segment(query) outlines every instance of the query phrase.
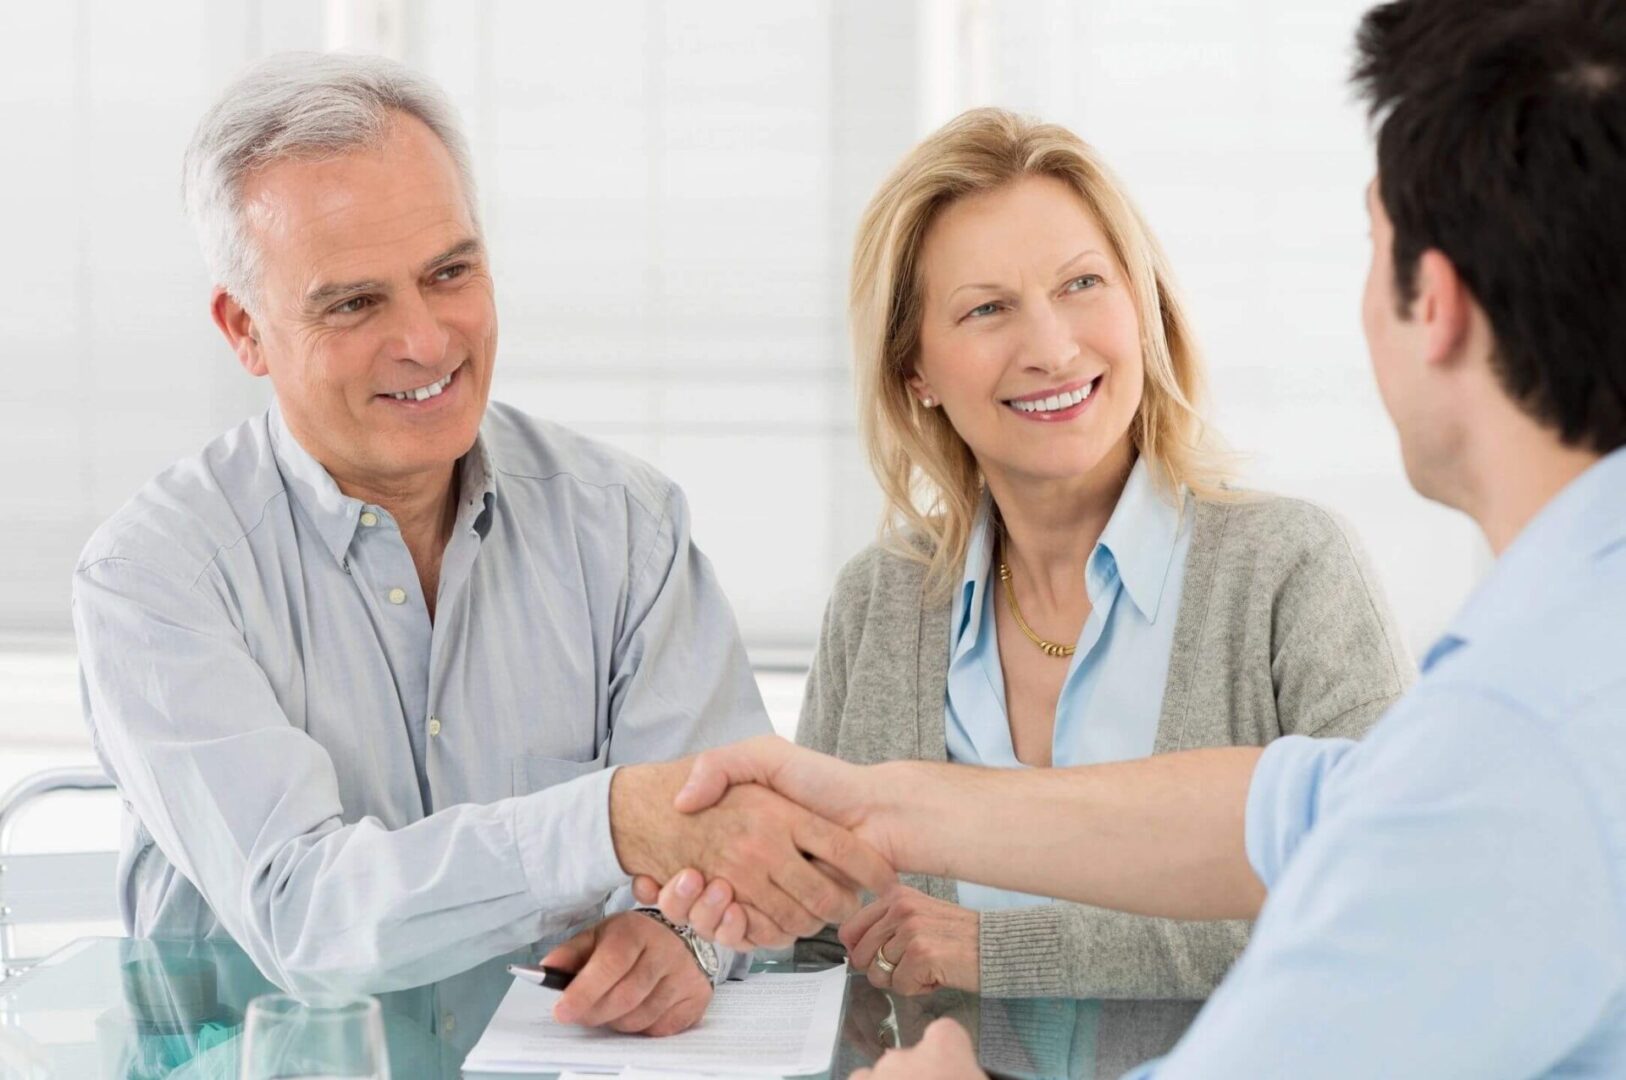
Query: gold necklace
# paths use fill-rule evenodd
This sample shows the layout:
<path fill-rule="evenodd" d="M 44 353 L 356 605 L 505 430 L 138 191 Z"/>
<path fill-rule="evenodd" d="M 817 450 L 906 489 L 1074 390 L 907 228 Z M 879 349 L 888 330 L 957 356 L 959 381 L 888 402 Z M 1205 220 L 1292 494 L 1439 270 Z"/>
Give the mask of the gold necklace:
<path fill-rule="evenodd" d="M 1020 611 L 1011 583 L 1011 571 L 1002 558 L 999 564 L 999 578 L 1004 588 L 1010 611 L 1018 626 L 1027 638 L 1048 656 L 1063 658 L 1074 656 L 1076 646 L 1049 641 L 1038 636 L 1027 624 Z"/>

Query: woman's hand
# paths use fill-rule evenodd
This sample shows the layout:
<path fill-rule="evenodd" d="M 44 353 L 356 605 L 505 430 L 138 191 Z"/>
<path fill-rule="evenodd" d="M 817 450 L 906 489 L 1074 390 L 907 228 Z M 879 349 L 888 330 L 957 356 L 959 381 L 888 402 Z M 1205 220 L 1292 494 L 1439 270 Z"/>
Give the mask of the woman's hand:
<path fill-rule="evenodd" d="M 640 904 L 656 906 L 671 921 L 691 928 L 702 938 L 738 952 L 749 952 L 762 946 L 748 935 L 748 918 L 742 905 L 735 902 L 732 885 L 721 877 L 710 882 L 696 869 L 684 868 L 663 886 L 648 877 L 639 876 L 633 880 L 633 895 Z"/>
<path fill-rule="evenodd" d="M 974 992 L 979 990 L 979 912 L 933 898 L 901 884 L 888 890 L 840 927 L 839 936 L 848 951 L 854 968 L 866 972 L 872 985 L 906 995 L 924 994 L 945 987 Z"/>

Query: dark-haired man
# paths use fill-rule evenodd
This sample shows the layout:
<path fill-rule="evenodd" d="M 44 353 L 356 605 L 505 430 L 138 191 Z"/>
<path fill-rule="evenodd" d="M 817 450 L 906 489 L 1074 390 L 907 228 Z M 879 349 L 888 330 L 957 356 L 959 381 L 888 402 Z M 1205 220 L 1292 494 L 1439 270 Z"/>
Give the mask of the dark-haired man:
<path fill-rule="evenodd" d="M 1361 743 L 1286 737 L 1265 748 L 1197 751 L 1108 766 L 1016 774 L 910 762 L 858 768 L 768 739 L 703 754 L 679 803 L 704 807 L 730 783 L 757 779 L 863 836 L 898 867 L 1172 918 L 1258 917 L 1251 945 L 1173 1054 L 1134 1075 L 1147 1078 L 1626 1077 L 1626 4 L 1576 0 L 1401 0 L 1374 9 L 1362 23 L 1357 81 L 1379 119 L 1378 176 L 1368 193 L 1374 250 L 1362 315 L 1379 389 L 1399 434 L 1409 478 L 1422 494 L 1472 515 L 1498 555 L 1497 565 L 1424 661 L 1424 678 Z M 874 1076 L 979 1077 L 965 1033 L 935 1025 L 918 1047 L 884 1058 Z M 710 929 L 712 907 L 691 911 L 696 875 L 685 872 L 661 893 L 666 912 Z M 1010 825 L 1042 817 L 1053 824 L 1041 833 Z"/>

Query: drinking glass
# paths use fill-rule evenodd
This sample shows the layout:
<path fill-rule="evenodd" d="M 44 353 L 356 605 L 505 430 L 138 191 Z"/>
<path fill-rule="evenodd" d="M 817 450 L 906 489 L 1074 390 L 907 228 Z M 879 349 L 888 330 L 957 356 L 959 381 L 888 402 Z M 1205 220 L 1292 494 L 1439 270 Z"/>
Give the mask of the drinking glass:
<path fill-rule="evenodd" d="M 374 997 L 314 996 L 301 999 L 279 993 L 257 997 L 249 1003 L 245 1019 L 241 1068 L 241 1080 L 389 1080 L 390 1075 L 380 1005 Z"/>

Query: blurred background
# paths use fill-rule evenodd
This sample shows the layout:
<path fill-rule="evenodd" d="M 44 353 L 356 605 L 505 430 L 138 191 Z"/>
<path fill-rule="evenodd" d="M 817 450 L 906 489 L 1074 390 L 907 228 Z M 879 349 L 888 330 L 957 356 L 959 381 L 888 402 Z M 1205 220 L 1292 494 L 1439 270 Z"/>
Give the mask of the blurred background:
<path fill-rule="evenodd" d="M 1106 153 L 1162 238 L 1188 294 L 1212 368 L 1214 422 L 1246 458 L 1249 483 L 1318 500 L 1354 520 L 1416 651 L 1422 651 L 1489 562 L 1473 526 L 1411 493 L 1368 371 L 1357 311 L 1368 254 L 1362 192 L 1372 170 L 1367 128 L 1345 85 L 1351 36 L 1367 0 L 609 0 L 572 4 L 515 0 L 6 0 L 0 8 L 0 121 L 11 165 L 0 171 L 0 213 L 10 257 L 0 263 L 0 453 L 9 464 L 0 482 L 0 788 L 33 769 L 91 759 L 78 708 L 68 602 L 70 569 L 89 532 L 155 471 L 268 404 L 269 385 L 243 374 L 207 317 L 210 284 L 177 197 L 181 152 L 201 112 L 245 64 L 282 49 L 388 53 L 434 76 L 459 104 L 473 145 L 497 279 L 502 338 L 494 395 L 628 449 L 675 477 L 691 498 L 695 538 L 712 559 L 733 602 L 777 724 L 791 728 L 827 590 L 842 562 L 873 538 L 880 504 L 856 442 L 843 303 L 850 240 L 860 210 L 881 178 L 916 139 L 968 106 L 997 103 L 1070 125 Z"/>

